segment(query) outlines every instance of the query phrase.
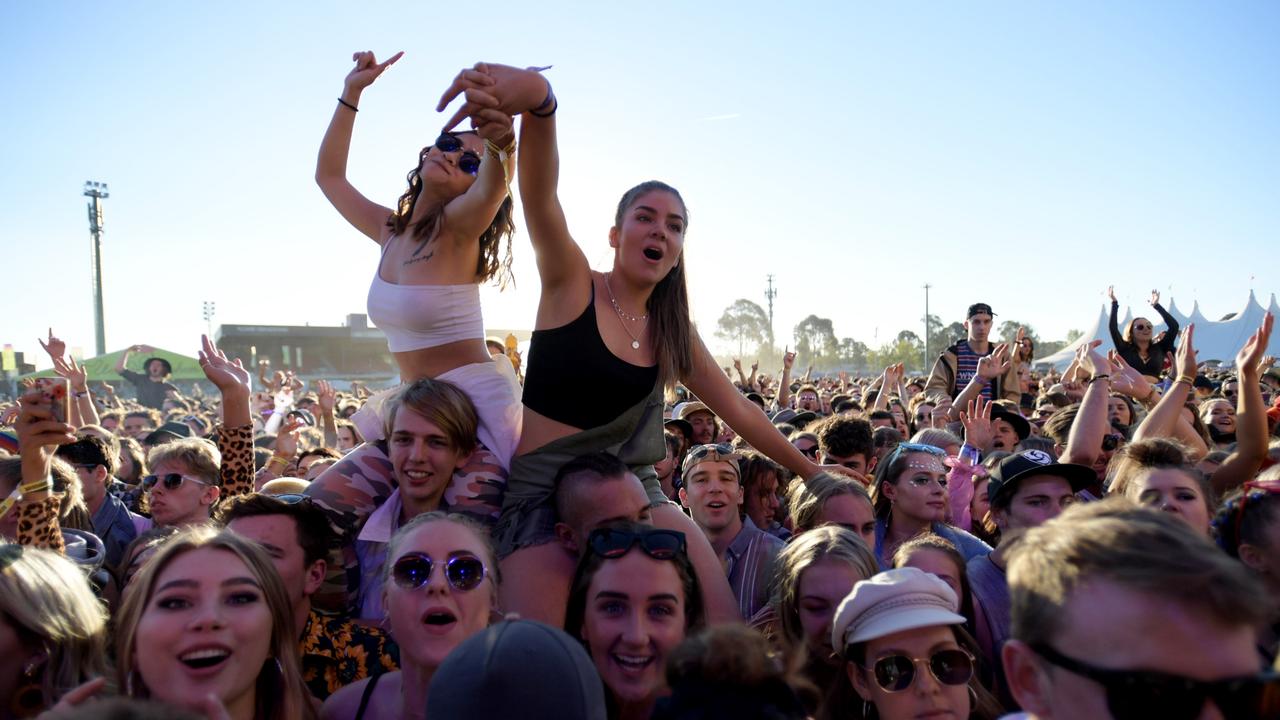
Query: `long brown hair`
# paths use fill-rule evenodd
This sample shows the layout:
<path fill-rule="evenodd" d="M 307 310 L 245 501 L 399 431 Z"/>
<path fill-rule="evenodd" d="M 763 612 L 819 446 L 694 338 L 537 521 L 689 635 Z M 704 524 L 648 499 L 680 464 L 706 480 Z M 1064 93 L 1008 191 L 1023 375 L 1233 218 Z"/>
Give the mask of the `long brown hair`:
<path fill-rule="evenodd" d="M 672 270 L 656 285 L 647 302 L 646 309 L 650 317 L 648 332 L 657 357 L 659 378 L 666 390 L 671 391 L 681 378 L 691 374 L 693 365 L 694 332 L 689 314 L 689 306 L 682 251 Z M 641 196 L 653 191 L 663 191 L 671 194 L 679 201 L 685 213 L 685 228 L 687 233 L 688 221 L 687 206 L 679 192 L 662 181 L 650 180 L 633 187 L 622 196 L 615 217 L 615 228 L 621 228 L 626 211 Z"/>
<path fill-rule="evenodd" d="M 481 283 L 498 278 L 500 287 L 504 287 L 511 278 L 512 250 L 511 238 L 515 232 L 512 197 L 508 193 L 489 225 L 480 235 L 476 275 Z M 408 226 L 422 189 L 421 170 L 433 145 L 421 149 L 418 165 L 406 174 L 408 186 L 397 202 L 396 209 L 389 217 L 385 225 L 397 235 L 403 234 Z M 416 239 L 431 239 L 444 225 L 444 204 L 429 210 L 412 228 L 411 236 Z M 453 135 L 478 134 L 473 131 L 454 131 Z"/>

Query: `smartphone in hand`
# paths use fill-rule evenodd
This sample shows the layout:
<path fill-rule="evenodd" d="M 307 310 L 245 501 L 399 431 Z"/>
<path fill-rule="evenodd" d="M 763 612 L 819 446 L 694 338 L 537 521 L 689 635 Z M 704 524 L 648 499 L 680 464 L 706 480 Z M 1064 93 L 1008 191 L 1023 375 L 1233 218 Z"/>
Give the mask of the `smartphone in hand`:
<path fill-rule="evenodd" d="M 32 390 L 39 394 L 38 404 L 45 405 L 49 407 L 55 419 L 59 422 L 66 423 L 70 415 L 70 391 L 68 378 L 59 377 L 43 377 L 34 379 Z"/>

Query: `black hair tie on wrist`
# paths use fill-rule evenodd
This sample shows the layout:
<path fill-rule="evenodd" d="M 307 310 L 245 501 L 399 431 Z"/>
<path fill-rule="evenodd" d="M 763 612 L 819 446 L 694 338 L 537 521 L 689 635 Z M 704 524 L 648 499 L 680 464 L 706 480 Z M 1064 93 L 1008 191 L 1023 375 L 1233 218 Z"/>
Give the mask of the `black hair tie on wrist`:
<path fill-rule="evenodd" d="M 337 99 L 340 104 L 348 108 L 354 112 L 358 112 L 358 107 L 346 101 L 339 97 Z"/>

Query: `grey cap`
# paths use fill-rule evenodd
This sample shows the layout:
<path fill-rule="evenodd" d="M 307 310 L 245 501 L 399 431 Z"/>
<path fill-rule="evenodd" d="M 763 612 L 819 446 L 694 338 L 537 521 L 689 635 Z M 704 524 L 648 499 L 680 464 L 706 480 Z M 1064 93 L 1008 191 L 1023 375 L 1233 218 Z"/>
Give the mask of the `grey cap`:
<path fill-rule="evenodd" d="M 493 625 L 463 642 L 449 654 L 434 675 L 429 688 L 427 714 L 433 720 L 476 720 L 480 718 L 518 718 L 530 720 L 606 720 L 607 714 L 602 683 L 589 656 L 581 644 L 561 630 L 531 620 L 512 620 Z"/>

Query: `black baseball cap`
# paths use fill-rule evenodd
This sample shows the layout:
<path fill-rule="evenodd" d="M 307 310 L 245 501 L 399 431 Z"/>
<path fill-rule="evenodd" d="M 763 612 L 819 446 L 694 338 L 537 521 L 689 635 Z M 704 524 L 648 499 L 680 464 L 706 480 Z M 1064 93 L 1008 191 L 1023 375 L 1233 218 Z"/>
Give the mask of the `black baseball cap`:
<path fill-rule="evenodd" d="M 986 314 L 993 317 L 996 316 L 990 305 L 983 303 L 976 303 L 968 306 L 967 318 L 971 318 L 978 314 Z"/>
<path fill-rule="evenodd" d="M 1061 477 L 1068 482 L 1073 493 L 1081 491 L 1096 481 L 1097 477 L 1093 469 L 1082 465 L 1057 462 L 1049 453 L 1039 450 L 1028 450 L 1004 458 L 989 474 L 990 479 L 987 490 L 989 501 L 993 506 L 999 504 L 999 498 L 1011 495 L 1016 491 L 1017 485 L 1022 479 L 1035 475 L 1049 475 Z"/>
<path fill-rule="evenodd" d="M 997 404 L 992 404 L 991 409 L 991 421 L 999 419 L 1008 422 L 1014 429 L 1017 434 L 1019 441 L 1025 440 L 1031 433 L 1029 421 L 1017 413 L 1012 412 Z"/>

